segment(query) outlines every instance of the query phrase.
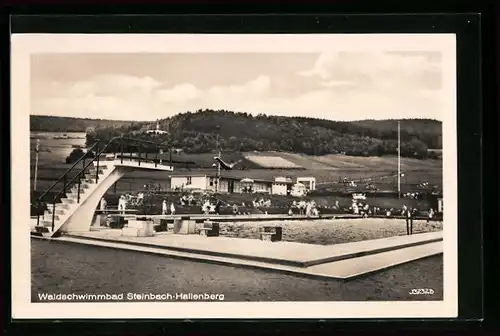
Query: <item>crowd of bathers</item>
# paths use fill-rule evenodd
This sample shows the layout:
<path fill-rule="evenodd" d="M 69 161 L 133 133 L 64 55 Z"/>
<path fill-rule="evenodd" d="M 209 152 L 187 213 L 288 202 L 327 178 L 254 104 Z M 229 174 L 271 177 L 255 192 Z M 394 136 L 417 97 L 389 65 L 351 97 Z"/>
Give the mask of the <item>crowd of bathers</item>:
<path fill-rule="evenodd" d="M 377 206 L 372 206 L 365 200 L 352 199 L 352 204 L 348 207 L 341 207 L 337 199 L 332 205 L 323 204 L 322 206 L 317 204 L 315 200 L 302 200 L 298 201 L 293 201 L 289 205 L 283 204 L 277 206 L 288 208 L 288 215 L 319 216 L 322 209 L 332 209 L 344 213 L 351 213 L 355 215 L 360 215 L 364 217 L 379 216 L 394 217 L 392 216 L 415 217 L 422 213 L 415 207 L 410 208 L 404 204 L 400 209 L 390 208 L 383 209 Z M 161 214 L 166 215 L 176 215 L 176 207 L 201 207 L 201 212 L 207 214 L 212 213 L 219 214 L 222 207 L 230 207 L 233 214 L 247 214 L 250 208 L 255 208 L 267 213 L 267 209 L 273 206 L 271 199 L 266 199 L 263 197 L 253 199 L 251 203 L 245 204 L 245 202 L 226 202 L 209 194 L 183 194 L 176 203 L 174 199 L 162 199 L 161 208 Z M 135 196 L 129 193 L 124 194 L 119 197 L 118 204 L 118 210 L 124 214 L 129 207 L 139 206 L 144 203 L 144 193 L 140 192 Z M 431 208 L 426 213 L 428 220 L 433 220 L 436 214 L 435 210 Z M 105 198 L 101 198 L 100 209 L 104 212 L 107 208 L 107 203 Z"/>

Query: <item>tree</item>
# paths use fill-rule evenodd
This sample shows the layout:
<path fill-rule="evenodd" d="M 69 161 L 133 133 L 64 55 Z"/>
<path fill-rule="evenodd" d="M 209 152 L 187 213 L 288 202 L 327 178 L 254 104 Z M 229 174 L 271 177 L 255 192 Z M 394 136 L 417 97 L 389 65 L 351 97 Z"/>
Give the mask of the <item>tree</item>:
<path fill-rule="evenodd" d="M 73 163 L 75 162 L 84 156 L 87 158 L 92 158 L 95 156 L 93 152 L 92 151 L 86 152 L 85 152 L 80 148 L 75 148 L 65 160 L 66 163 Z"/>
<path fill-rule="evenodd" d="M 167 142 L 178 147 L 182 147 L 186 153 L 209 153 L 216 147 L 215 134 L 220 136 L 220 145 L 224 150 L 245 151 L 260 151 L 273 150 L 318 155 L 333 154 L 341 152 L 358 156 L 380 156 L 397 154 L 397 120 L 368 120 L 356 122 L 340 122 L 302 117 L 256 116 L 247 113 L 219 110 L 199 110 L 194 112 L 180 114 L 159 121 L 163 128 L 171 130 L 169 135 L 151 135 L 144 131 L 151 125 L 137 123 L 97 128 L 94 132 L 87 133 L 87 144 L 92 144 L 95 139 L 108 140 L 114 136 L 127 135 L 157 142 Z M 401 120 L 401 156 L 427 158 L 427 148 L 439 149 L 434 146 L 439 143 L 442 131 L 442 123 L 434 120 Z M 111 152 L 117 149 L 118 143 L 106 149 Z M 144 126 L 138 131 L 139 124 Z M 134 149 L 130 146 L 127 151 Z"/>

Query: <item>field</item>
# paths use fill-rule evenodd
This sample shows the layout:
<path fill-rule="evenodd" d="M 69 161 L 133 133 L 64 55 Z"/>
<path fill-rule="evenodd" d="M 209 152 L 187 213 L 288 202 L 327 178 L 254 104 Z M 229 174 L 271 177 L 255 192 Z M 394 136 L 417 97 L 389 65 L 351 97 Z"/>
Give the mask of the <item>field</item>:
<path fill-rule="evenodd" d="M 288 160 L 282 156 L 272 155 L 267 156 L 263 155 L 247 154 L 243 156 L 248 160 L 258 165 L 263 168 L 270 169 L 303 169 L 304 167 Z"/>
<path fill-rule="evenodd" d="M 128 251 L 73 244 L 31 240 L 31 289 L 32 301 L 39 302 L 38 294 L 43 293 L 101 294 L 138 293 L 223 293 L 225 301 L 375 301 L 402 300 L 443 300 L 443 256 L 432 257 L 396 267 L 362 278 L 345 283 L 340 281 L 311 279 L 260 270 L 255 270 L 174 259 Z M 425 296 L 408 295 L 411 288 L 432 288 L 436 294 Z"/>
<path fill-rule="evenodd" d="M 245 157 L 251 156 L 274 157 L 279 157 L 291 162 L 296 165 L 306 169 L 315 170 L 362 169 L 380 169 L 397 171 L 397 157 L 393 156 L 379 157 L 356 157 L 337 154 L 318 156 L 313 156 L 295 153 L 275 152 L 264 152 L 256 153 L 254 152 L 244 153 Z M 443 166 L 441 160 L 421 160 L 409 158 L 401 158 L 401 169 L 409 171 L 431 169 L 439 169 Z"/>
<path fill-rule="evenodd" d="M 70 153 L 74 146 L 85 146 L 85 133 L 75 133 L 70 132 L 66 133 L 38 132 L 31 132 L 30 137 L 30 156 L 32 164 L 34 164 L 35 158 L 35 153 L 34 149 L 36 145 L 36 139 L 40 139 L 39 163 L 46 166 L 54 164 L 63 163 L 65 159 Z M 69 139 L 60 139 L 66 135 Z"/>
<path fill-rule="evenodd" d="M 203 153 L 193 154 L 189 153 L 173 154 L 172 156 L 172 160 L 177 161 L 189 161 L 196 162 L 196 164 L 188 167 L 190 168 L 205 169 L 213 169 L 214 157 L 218 153 L 214 152 L 212 153 Z M 237 168 L 254 169 L 258 169 L 262 168 L 260 165 L 245 158 L 241 153 L 229 152 L 224 152 L 222 155 L 223 160 L 228 163 L 240 161 Z M 179 168 L 186 168 L 186 165 L 178 164 Z"/>

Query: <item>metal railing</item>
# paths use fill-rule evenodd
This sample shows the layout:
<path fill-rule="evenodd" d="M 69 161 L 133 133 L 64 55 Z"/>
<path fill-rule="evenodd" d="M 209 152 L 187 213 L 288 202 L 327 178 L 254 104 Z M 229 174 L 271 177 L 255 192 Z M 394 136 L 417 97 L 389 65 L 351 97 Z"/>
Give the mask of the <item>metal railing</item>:
<path fill-rule="evenodd" d="M 112 138 L 100 151 L 98 148 L 101 140 L 97 140 L 87 151 L 87 153 L 95 149 L 96 155 L 92 158 L 87 157 L 86 153 L 80 158 L 55 182 L 44 192 L 39 196 L 35 202 L 37 207 L 37 226 L 39 226 L 40 216 L 40 206 L 45 203 L 44 198 L 62 181 L 64 186 L 53 196 L 51 201 L 52 205 L 52 210 L 51 229 L 54 230 L 56 211 L 56 201 L 62 194 L 66 194 L 67 188 L 74 183 L 77 183 L 77 203 L 80 203 L 82 177 L 92 164 L 96 163 L 95 182 L 98 183 L 99 179 L 99 168 L 101 155 L 115 142 L 119 140 L 120 154 L 120 160 L 123 164 L 124 154 L 124 141 L 135 143 L 153 145 L 155 146 L 155 159 L 154 157 L 155 169 L 158 165 L 158 156 L 160 148 L 168 147 L 166 145 L 140 139 L 135 139 L 121 136 Z M 68 181 L 68 174 L 74 170 L 81 161 L 82 163 L 82 167 L 80 171 Z M 138 148 L 138 167 L 141 163 L 141 145 Z M 117 158 L 116 146 L 113 152 L 113 159 Z M 146 151 L 144 161 L 148 161 L 148 152 Z M 91 159 L 87 163 L 86 159 Z M 90 179 L 94 179 L 93 175 Z"/>

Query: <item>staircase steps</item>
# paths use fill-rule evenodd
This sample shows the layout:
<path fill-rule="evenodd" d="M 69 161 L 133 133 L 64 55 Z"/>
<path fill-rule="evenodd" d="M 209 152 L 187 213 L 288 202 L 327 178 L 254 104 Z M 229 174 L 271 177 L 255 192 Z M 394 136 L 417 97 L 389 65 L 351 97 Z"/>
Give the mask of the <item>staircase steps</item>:
<path fill-rule="evenodd" d="M 69 199 L 75 200 L 78 204 L 78 193 L 76 192 L 69 192 L 71 193 L 67 193 L 66 196 Z M 85 193 L 82 189 L 80 192 L 80 200 L 82 199 L 82 195 L 86 194 Z"/>
<path fill-rule="evenodd" d="M 64 204 L 73 204 L 77 202 L 73 199 L 67 198 L 61 198 L 61 202 Z"/>
<path fill-rule="evenodd" d="M 47 228 L 51 228 L 52 226 L 52 220 L 40 220 L 39 224 L 40 224 L 39 226 Z M 56 223 L 56 221 L 53 222 Z"/>
<path fill-rule="evenodd" d="M 70 205 L 65 203 L 56 203 L 55 205 L 56 209 L 69 209 L 70 207 Z"/>
<path fill-rule="evenodd" d="M 48 221 L 52 221 L 52 218 L 53 214 L 47 211 L 44 212 L 43 220 Z M 55 214 L 54 216 L 54 220 L 57 221 L 65 214 L 63 213 L 61 214 Z"/>
<path fill-rule="evenodd" d="M 57 215 L 61 215 L 66 213 L 65 209 L 60 208 L 56 207 L 55 214 Z M 44 214 L 52 215 L 53 211 L 52 209 L 45 210 Z"/>
<path fill-rule="evenodd" d="M 94 176 L 95 176 L 96 172 L 96 169 L 91 169 L 87 172 L 90 174 Z M 99 167 L 99 175 L 104 174 L 104 169 L 101 168 L 103 167 Z"/>
<path fill-rule="evenodd" d="M 90 160 L 95 160 L 95 158 L 82 161 L 83 166 L 75 167 L 73 171 L 68 174 L 64 183 L 71 181 L 58 196 L 58 199 L 54 200 L 48 197 L 44 200 L 47 208 L 40 216 L 39 221 L 40 225 L 37 230 L 33 231 L 34 234 L 42 233 L 51 236 L 57 233 L 60 227 L 70 220 L 76 211 L 80 208 L 80 204 L 89 198 L 99 186 L 102 180 L 103 182 L 115 168 L 117 163 L 117 155 L 108 153 L 99 156 L 99 163 L 95 161 L 90 162 Z M 55 232 L 45 232 L 52 227 L 52 219 L 54 223 Z M 141 165 L 137 163 L 138 158 L 135 158 L 136 162 L 135 166 L 142 169 Z M 141 156 L 141 163 L 145 162 L 145 158 Z M 62 180 L 58 190 L 62 190 Z M 84 169 L 82 169 L 87 163 L 89 165 Z M 151 167 L 144 167 L 144 169 L 151 169 Z"/>
<path fill-rule="evenodd" d="M 82 193 L 85 189 L 89 189 L 90 187 L 89 183 L 81 183 L 80 186 L 80 193 Z M 70 190 L 70 192 L 78 192 L 78 184 L 75 184 Z"/>

